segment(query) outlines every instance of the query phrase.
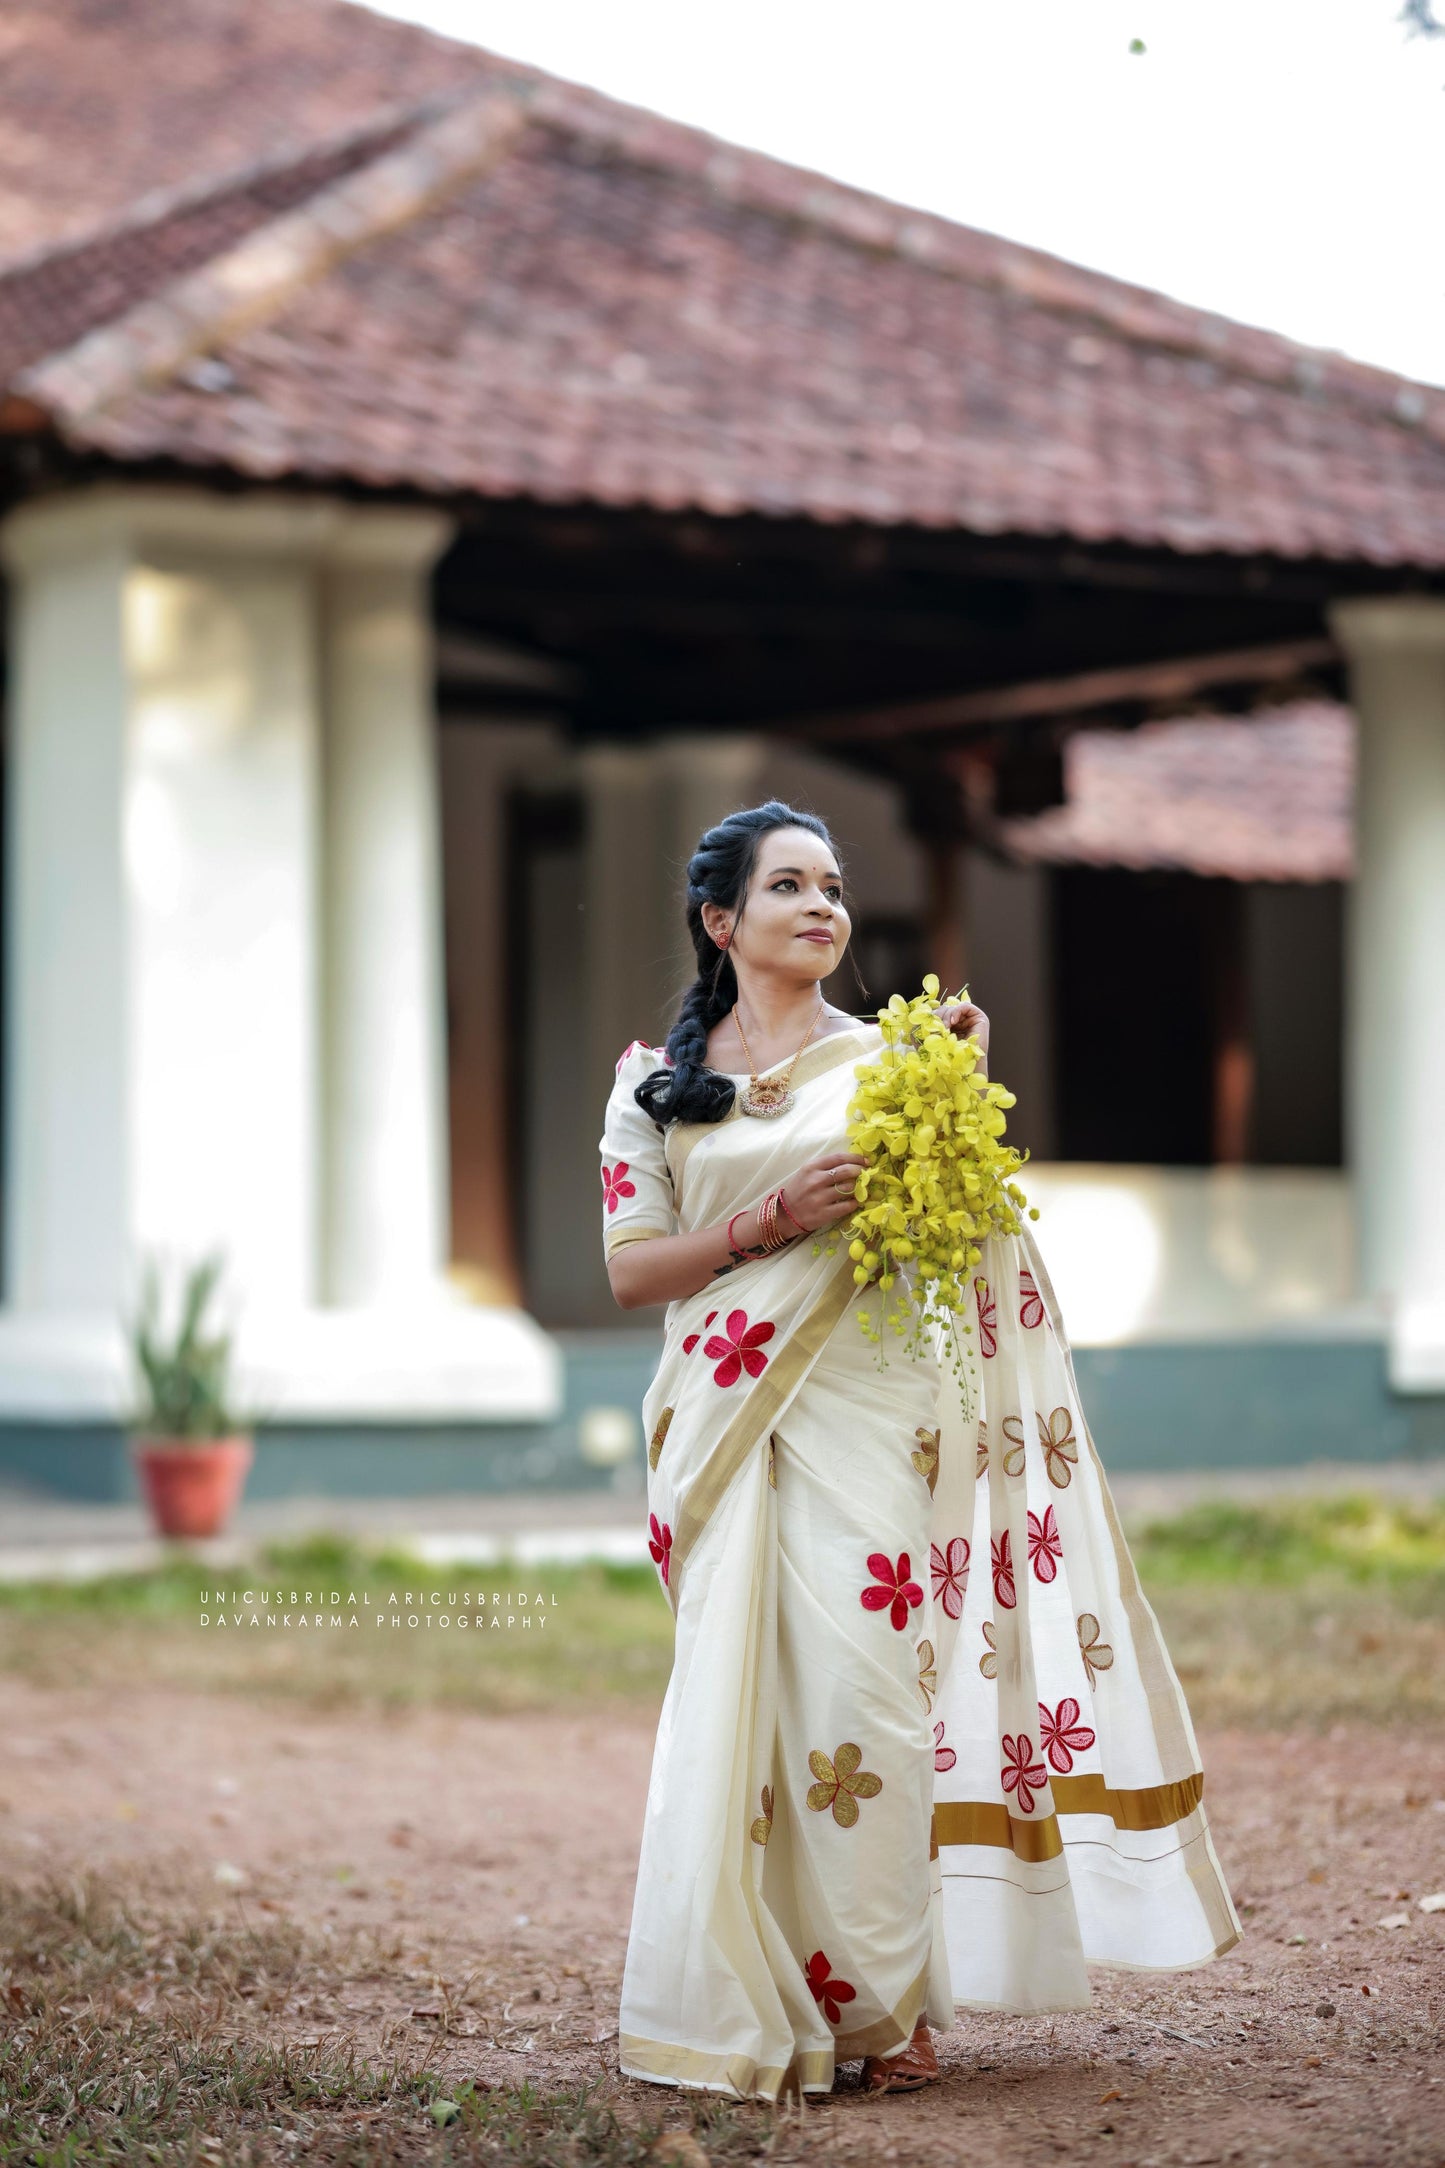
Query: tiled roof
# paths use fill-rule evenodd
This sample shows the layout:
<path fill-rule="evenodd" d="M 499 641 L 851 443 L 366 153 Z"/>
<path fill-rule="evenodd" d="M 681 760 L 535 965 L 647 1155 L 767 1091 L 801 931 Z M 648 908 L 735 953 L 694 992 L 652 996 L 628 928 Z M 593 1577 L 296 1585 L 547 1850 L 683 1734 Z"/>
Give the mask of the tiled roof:
<path fill-rule="evenodd" d="M 272 161 L 301 158 L 388 109 L 457 94 L 503 67 L 472 48 L 333 0 L 5 0 L 0 27 L 0 268 L 111 227 L 141 208 L 159 210 L 171 196 Z"/>
<path fill-rule="evenodd" d="M 1082 731 L 1069 738 L 1064 750 L 1067 804 L 1032 817 L 1003 821 L 1000 838 L 1008 856 L 1020 863 L 1170 870 L 1242 880 L 1308 882 L 1348 879 L 1352 871 L 1356 724 L 1349 709 L 1326 702 L 1303 702 L 1248 719 L 1214 717 L 1145 724 L 1132 731 Z"/>
<path fill-rule="evenodd" d="M 225 160 L 271 155 L 288 130 L 312 159 L 342 156 L 317 191 L 365 171 L 329 145 L 372 111 L 396 111 L 398 93 L 465 102 L 486 84 L 515 97 L 527 120 L 508 156 L 478 177 L 458 167 L 402 224 L 351 230 L 342 248 L 297 245 L 324 195 L 277 198 L 292 275 L 252 293 L 245 319 L 196 317 L 197 273 L 214 293 L 236 288 L 198 248 L 195 206 L 149 225 L 147 269 L 132 290 L 149 311 L 138 372 L 94 371 L 74 345 L 10 376 L 12 423 L 51 421 L 71 443 L 126 461 L 183 461 L 269 480 L 293 475 L 455 495 L 518 496 L 1040 534 L 1173 548 L 1445 566 L 1445 396 L 937 218 L 912 212 L 600 98 L 321 0 L 58 0 L 5 26 L 12 45 L 36 40 L 20 76 L 60 72 L 87 15 L 103 15 L 113 59 L 125 47 L 163 170 L 135 185 L 176 184 L 188 129 L 195 166 L 223 167 L 198 118 L 225 106 Z M 215 245 L 248 248 L 247 279 L 267 251 L 254 188 Z M 191 18 L 172 106 L 158 55 L 170 21 Z M 207 50 L 224 56 L 204 92 L 195 75 Z M 275 42 L 275 112 L 266 101 L 268 39 Z M 406 150 L 406 130 L 376 144 L 378 160 Z M 234 107 L 220 93 L 234 52 L 238 87 Z M 0 120 L 13 94 L 10 69 L 0 71 Z M 434 109 L 415 118 L 415 138 L 438 125 Z"/>

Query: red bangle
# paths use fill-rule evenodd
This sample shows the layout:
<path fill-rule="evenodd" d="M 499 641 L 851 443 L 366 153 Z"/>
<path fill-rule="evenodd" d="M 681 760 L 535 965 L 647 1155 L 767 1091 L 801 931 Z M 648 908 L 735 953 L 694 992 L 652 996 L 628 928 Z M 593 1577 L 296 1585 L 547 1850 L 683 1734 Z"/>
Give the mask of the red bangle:
<path fill-rule="evenodd" d="M 736 1219 L 750 1208 L 745 1207 L 734 1213 L 727 1224 L 727 1240 L 730 1253 L 737 1258 L 746 1254 L 739 1249 L 734 1239 L 732 1230 Z"/>
<path fill-rule="evenodd" d="M 780 1187 L 777 1193 L 779 1207 L 800 1233 L 805 1234 L 809 1232 L 796 1219 L 787 1205 L 784 1190 Z"/>

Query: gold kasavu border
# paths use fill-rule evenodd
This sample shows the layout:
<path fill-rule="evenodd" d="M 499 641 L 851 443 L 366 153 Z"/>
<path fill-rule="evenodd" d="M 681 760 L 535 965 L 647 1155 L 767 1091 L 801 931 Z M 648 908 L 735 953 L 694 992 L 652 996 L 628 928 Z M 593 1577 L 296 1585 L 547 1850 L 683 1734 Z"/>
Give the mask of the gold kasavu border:
<path fill-rule="evenodd" d="M 1026 1861 L 1039 1862 L 1060 1856 L 1064 1848 L 1058 1815 L 1103 1815 L 1121 1830 L 1142 1831 L 1165 1829 L 1187 1818 L 1201 1803 L 1204 1781 L 1202 1771 L 1183 1779 L 1148 1787 L 1125 1789 L 1107 1787 L 1101 1775 L 1056 1776 L 1049 1779 L 1056 1811 L 1035 1821 L 1012 1815 L 1001 1802 L 937 1801 L 933 1810 L 937 1840 L 941 1846 L 985 1845 L 1007 1850 Z"/>
<path fill-rule="evenodd" d="M 630 2033 L 619 2035 L 619 2061 L 625 2075 L 643 2075 L 658 2080 L 727 2093 L 743 2099 L 760 2098 L 775 2102 L 795 2094 L 804 2086 L 817 2090 L 832 2085 L 835 2054 L 831 2049 L 808 2050 L 794 2055 L 787 2066 L 764 2065 L 741 2053 L 706 2052 L 675 2043 L 661 2042 Z"/>

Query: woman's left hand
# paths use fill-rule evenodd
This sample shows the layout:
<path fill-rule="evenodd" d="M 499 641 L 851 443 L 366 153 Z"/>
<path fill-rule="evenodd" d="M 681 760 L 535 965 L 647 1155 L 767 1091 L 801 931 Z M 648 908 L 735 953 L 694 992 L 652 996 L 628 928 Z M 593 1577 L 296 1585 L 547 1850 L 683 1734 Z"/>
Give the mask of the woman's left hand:
<path fill-rule="evenodd" d="M 982 1058 L 986 1064 L 989 1044 L 989 1018 L 978 1005 L 970 1002 L 952 1002 L 940 1004 L 937 1013 L 955 1035 L 962 1039 L 975 1035 L 978 1039 Z"/>

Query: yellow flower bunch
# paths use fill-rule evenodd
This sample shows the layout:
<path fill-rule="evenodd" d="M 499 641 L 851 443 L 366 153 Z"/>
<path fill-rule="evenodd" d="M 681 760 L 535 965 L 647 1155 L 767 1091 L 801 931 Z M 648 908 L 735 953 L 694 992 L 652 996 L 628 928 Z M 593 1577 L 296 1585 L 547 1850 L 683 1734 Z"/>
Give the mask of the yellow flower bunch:
<path fill-rule="evenodd" d="M 913 1328 L 909 1352 L 921 1350 L 924 1330 L 937 1322 L 953 1326 L 948 1337 L 957 1352 L 956 1322 L 969 1303 L 970 1270 L 981 1261 L 980 1241 L 991 1232 L 1019 1233 L 1021 1210 L 1038 1217 L 1013 1179 L 1027 1156 L 1001 1141 L 1014 1094 L 980 1073 L 977 1038 L 960 1039 L 939 1016 L 939 978 L 930 972 L 912 1001 L 896 993 L 877 1014 L 886 1044 L 879 1059 L 857 1069 L 857 1090 L 848 1108 L 848 1144 L 870 1161 L 858 1174 L 855 1214 L 830 1228 L 821 1248 L 847 1239 L 856 1282 L 893 1295 L 889 1321 L 897 1333 Z M 881 1340 L 882 1303 L 877 1323 L 865 1308 L 856 1314 L 867 1338 Z M 942 1001 L 965 1000 L 967 989 Z"/>

